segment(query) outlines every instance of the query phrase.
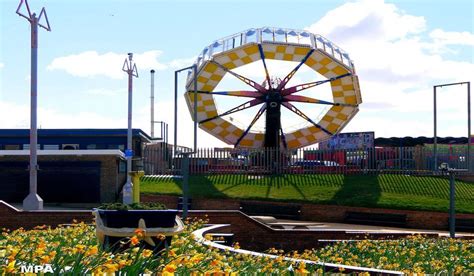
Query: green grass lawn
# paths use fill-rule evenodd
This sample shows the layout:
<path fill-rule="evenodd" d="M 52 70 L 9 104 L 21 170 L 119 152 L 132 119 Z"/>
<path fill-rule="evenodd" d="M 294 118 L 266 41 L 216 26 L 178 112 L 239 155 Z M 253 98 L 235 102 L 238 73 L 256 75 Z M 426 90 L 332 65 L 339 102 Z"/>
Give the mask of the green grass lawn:
<path fill-rule="evenodd" d="M 191 197 L 225 198 L 256 199 L 260 200 L 281 201 L 304 202 L 353 206 L 419 210 L 448 211 L 449 205 L 449 180 L 438 177 L 398 175 L 294 175 L 272 176 L 224 175 L 190 176 L 190 189 Z M 182 195 L 181 181 L 177 180 L 143 177 L 141 187 L 141 192 L 147 194 L 161 194 Z M 456 181 L 456 211 L 462 213 L 474 213 L 474 184 L 460 181 Z"/>

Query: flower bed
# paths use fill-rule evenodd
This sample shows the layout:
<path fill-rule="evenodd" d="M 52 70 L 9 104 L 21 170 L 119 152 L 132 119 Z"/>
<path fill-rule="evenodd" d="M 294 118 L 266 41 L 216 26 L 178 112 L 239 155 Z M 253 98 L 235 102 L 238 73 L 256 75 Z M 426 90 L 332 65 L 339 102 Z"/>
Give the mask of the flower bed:
<path fill-rule="evenodd" d="M 3 231 L 0 237 L 0 275 L 21 272 L 22 266 L 48 264 L 57 273 L 85 274 L 120 271 L 134 276 L 142 272 L 154 272 L 188 274 L 200 274 L 208 272 L 232 272 L 247 273 L 270 272 L 282 274 L 313 272 L 322 272 L 323 268 L 318 265 L 307 265 L 302 262 L 286 261 L 283 256 L 351 265 L 398 270 L 409 272 L 422 272 L 431 273 L 444 271 L 465 272 L 474 272 L 473 254 L 474 250 L 473 242 L 468 240 L 440 239 L 428 239 L 418 236 L 407 239 L 392 241 L 365 241 L 346 243 L 340 243 L 316 250 L 309 250 L 300 253 L 292 252 L 286 254 L 273 248 L 269 252 L 281 254 L 281 258 L 272 259 L 216 250 L 200 244 L 191 237 L 191 233 L 202 226 L 202 221 L 188 222 L 186 230 L 174 237 L 173 245 L 159 255 L 141 247 L 141 232 L 138 228 L 135 236 L 123 240 L 122 243 L 131 247 L 118 254 L 100 250 L 97 243 L 94 226 L 86 225 L 82 223 L 50 229 L 46 225 L 27 232 L 21 229 L 13 231 Z"/>

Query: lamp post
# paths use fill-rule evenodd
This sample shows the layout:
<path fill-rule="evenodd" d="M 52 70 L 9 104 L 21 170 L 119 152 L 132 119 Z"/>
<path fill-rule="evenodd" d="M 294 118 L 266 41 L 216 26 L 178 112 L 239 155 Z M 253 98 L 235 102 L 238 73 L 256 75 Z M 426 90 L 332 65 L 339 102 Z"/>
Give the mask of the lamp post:
<path fill-rule="evenodd" d="M 27 19 L 31 27 L 31 67 L 30 92 L 31 96 L 30 107 L 30 141 L 29 148 L 30 152 L 29 173 L 29 194 L 23 201 L 23 210 L 43 210 L 43 200 L 37 193 L 37 176 L 38 172 L 37 155 L 37 65 L 38 55 L 37 51 L 38 47 L 38 25 L 48 31 L 51 31 L 48 18 L 44 6 L 37 18 L 36 13 L 31 13 L 27 0 L 21 0 L 16 11 L 18 15 Z M 28 16 L 21 13 L 20 10 L 24 2 L 28 13 Z M 41 24 L 40 21 L 43 15 L 46 21 L 46 25 Z"/>
<path fill-rule="evenodd" d="M 197 71 L 197 64 L 184 68 L 175 71 L 175 91 L 174 98 L 175 96 L 174 109 L 174 156 L 181 155 L 183 159 L 182 165 L 183 187 L 183 218 L 187 217 L 188 210 L 189 186 L 189 155 L 196 153 L 197 147 L 197 77 L 196 79 Z M 193 110 L 194 132 L 194 146 L 192 151 L 185 151 L 177 152 L 177 140 L 178 130 L 177 126 L 178 102 L 178 77 L 179 73 L 185 70 L 190 70 L 188 69 L 193 69 L 193 82 L 194 94 L 193 92 L 194 100 Z"/>
<path fill-rule="evenodd" d="M 469 170 L 461 170 L 450 168 L 448 163 L 441 163 L 439 167 L 439 168 L 442 172 L 447 174 L 449 175 L 450 187 L 449 211 L 449 228 L 450 236 L 451 238 L 455 238 L 455 173 L 458 172 L 465 172 Z"/>
<path fill-rule="evenodd" d="M 470 82 L 459 82 L 455 83 L 451 83 L 438 85 L 433 86 L 434 111 L 434 144 L 433 148 L 434 162 L 434 170 L 437 171 L 438 167 L 437 136 L 437 97 L 436 99 L 437 93 L 437 88 L 440 88 L 448 86 L 458 85 L 462 85 L 467 84 L 467 120 L 468 130 L 467 137 L 468 141 L 467 146 L 467 154 L 466 156 L 467 170 L 471 172 L 471 166 L 470 164 L 471 160 L 470 156 L 471 140 L 470 142 L 471 134 L 471 114 L 470 91 Z"/>
<path fill-rule="evenodd" d="M 132 102 L 133 80 L 133 76 L 138 78 L 138 74 L 136 64 L 132 61 L 133 57 L 133 53 L 128 53 L 128 59 L 126 58 L 123 65 L 122 70 L 128 74 L 128 119 L 127 142 L 127 148 L 125 151 L 125 155 L 127 159 L 127 179 L 126 183 L 123 188 L 123 204 L 131 204 L 133 201 L 133 186 L 130 173 L 131 172 L 133 152 L 132 141 Z"/>

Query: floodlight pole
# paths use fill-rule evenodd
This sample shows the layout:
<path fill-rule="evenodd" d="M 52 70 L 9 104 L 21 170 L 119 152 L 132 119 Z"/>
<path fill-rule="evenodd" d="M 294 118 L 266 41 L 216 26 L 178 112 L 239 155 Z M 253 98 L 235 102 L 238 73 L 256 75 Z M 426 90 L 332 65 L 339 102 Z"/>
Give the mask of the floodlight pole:
<path fill-rule="evenodd" d="M 38 47 L 38 25 L 50 32 L 51 30 L 45 9 L 43 7 L 38 17 L 36 17 L 36 13 L 31 13 L 27 0 L 21 0 L 17 8 L 16 12 L 19 16 L 23 17 L 29 21 L 31 28 L 31 63 L 30 92 L 31 96 L 30 105 L 30 145 L 29 182 L 29 194 L 23 201 L 23 210 L 43 210 L 43 200 L 37 193 L 37 176 L 38 172 L 37 155 L 37 63 L 38 55 L 37 51 Z M 20 12 L 20 9 L 24 2 L 28 13 L 28 17 Z M 44 14 L 47 25 L 46 26 L 39 23 L 40 20 Z"/>
<path fill-rule="evenodd" d="M 155 125 L 154 116 L 154 78 L 155 70 L 152 69 L 150 72 L 151 74 L 151 94 L 150 98 L 151 102 L 150 104 L 151 120 L 151 128 L 150 132 L 151 138 L 154 138 L 154 123 Z"/>
<path fill-rule="evenodd" d="M 434 144 L 433 148 L 434 162 L 434 170 L 436 171 L 438 170 L 438 166 L 437 137 L 437 98 L 436 100 L 437 92 L 437 87 L 441 88 L 447 86 L 460 85 L 467 84 L 467 121 L 468 127 L 467 140 L 468 138 L 467 147 L 467 152 L 466 159 L 467 169 L 470 173 L 471 169 L 471 111 L 470 88 L 470 82 L 458 82 L 456 83 L 451 83 L 438 85 L 434 85 L 433 88 L 434 110 Z"/>
<path fill-rule="evenodd" d="M 194 133 L 194 142 L 192 151 L 180 152 L 183 159 L 182 165 L 183 187 L 183 200 L 182 204 L 183 208 L 183 218 L 186 218 L 188 213 L 189 184 L 189 155 L 196 153 L 197 149 L 197 76 L 197 64 L 194 65 L 184 68 L 175 71 L 175 78 L 174 97 L 175 99 L 174 106 L 174 156 L 178 155 L 177 154 L 177 125 L 178 103 L 178 76 L 181 71 L 192 69 L 193 71 L 193 83 L 194 89 L 193 98 L 194 102 L 193 109 Z"/>
<path fill-rule="evenodd" d="M 134 154 L 132 144 L 132 103 L 133 81 L 133 77 L 138 77 L 136 65 L 132 60 L 133 58 L 133 53 L 128 53 L 128 59 L 125 59 L 122 70 L 128 74 L 128 119 L 127 142 L 126 156 L 127 160 L 127 180 L 123 188 L 123 204 L 131 204 L 133 201 L 133 184 L 131 180 L 132 158 Z"/>

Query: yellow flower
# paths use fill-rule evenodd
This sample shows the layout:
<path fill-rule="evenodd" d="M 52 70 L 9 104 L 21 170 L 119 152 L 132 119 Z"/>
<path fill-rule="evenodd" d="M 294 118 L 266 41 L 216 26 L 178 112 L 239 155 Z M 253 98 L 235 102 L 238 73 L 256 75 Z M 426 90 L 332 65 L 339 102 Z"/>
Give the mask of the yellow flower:
<path fill-rule="evenodd" d="M 175 250 L 173 249 L 168 252 L 169 256 L 174 257 L 176 256 Z"/>
<path fill-rule="evenodd" d="M 300 262 L 297 269 L 295 270 L 296 272 L 306 274 L 310 272 L 307 270 L 306 269 L 306 263 L 304 262 Z"/>
<path fill-rule="evenodd" d="M 15 265 L 16 261 L 14 259 L 13 261 L 9 261 L 7 266 L 5 270 L 7 273 L 11 273 L 15 271 Z"/>
<path fill-rule="evenodd" d="M 162 234 L 158 234 L 157 237 L 158 239 L 162 241 L 166 239 L 166 236 Z"/>
<path fill-rule="evenodd" d="M 151 250 L 145 249 L 145 251 L 144 249 L 142 253 L 143 257 L 149 258 L 148 257 L 152 256 L 153 251 Z"/>
<path fill-rule="evenodd" d="M 118 270 L 118 264 L 113 264 L 107 263 L 104 265 L 106 269 L 107 274 L 108 273 L 114 272 Z"/>
<path fill-rule="evenodd" d="M 85 245 L 79 244 L 77 244 L 73 250 L 74 253 L 81 253 L 85 252 Z"/>
<path fill-rule="evenodd" d="M 98 248 L 96 244 L 95 246 L 93 246 L 87 250 L 86 255 L 87 256 L 89 256 L 94 255 L 98 253 Z"/>

